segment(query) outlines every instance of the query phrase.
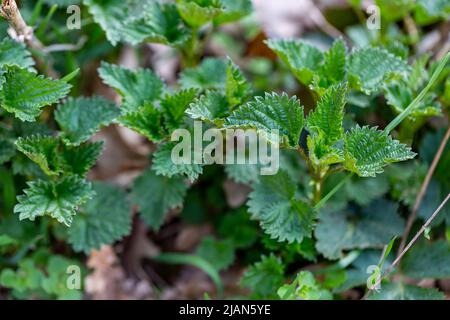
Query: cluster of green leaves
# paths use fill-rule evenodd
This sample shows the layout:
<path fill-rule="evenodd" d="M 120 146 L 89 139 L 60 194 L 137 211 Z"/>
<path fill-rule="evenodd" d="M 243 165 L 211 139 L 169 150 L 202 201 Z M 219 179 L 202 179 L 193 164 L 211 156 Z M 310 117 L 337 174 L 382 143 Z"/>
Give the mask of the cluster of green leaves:
<path fill-rule="evenodd" d="M 417 192 L 444 132 L 426 135 L 419 149 L 419 161 L 391 165 L 417 157 L 408 144 L 430 116 L 441 116 L 450 101 L 449 69 L 446 65 L 437 85 L 430 89 L 412 109 L 408 108 L 428 85 L 437 66 L 426 56 L 408 60 L 410 39 L 398 35 L 395 22 L 412 14 L 420 26 L 448 17 L 449 1 L 377 1 L 390 34 L 370 35 L 360 26 L 349 28 L 347 33 L 355 46 L 350 50 L 344 40 L 336 39 L 326 51 L 304 40 L 271 39 L 266 42 L 302 85 L 309 89 L 314 100 L 313 104 L 277 91 L 275 85 L 266 86 L 250 83 L 242 70 L 229 58 L 202 58 L 204 45 L 210 34 L 223 24 L 237 20 L 251 13 L 251 0 L 180 0 L 163 2 L 152 0 L 83 0 L 85 5 L 112 45 L 158 43 L 173 47 L 181 53 L 182 67 L 178 82 L 169 86 L 151 69 L 131 69 L 101 61 L 98 73 L 104 84 L 114 89 L 121 98 L 120 106 L 99 97 L 67 97 L 73 86 L 64 79 L 57 80 L 38 75 L 31 55 L 22 44 L 6 39 L 0 43 L 0 172 L 3 209 L 17 214 L 1 216 L 0 224 L 0 265 L 12 266 L 0 271 L 0 286 L 11 288 L 13 297 L 80 298 L 80 292 L 68 290 L 64 281 L 67 268 L 80 262 L 44 251 L 27 254 L 39 241 L 49 248 L 53 237 L 69 244 L 74 251 L 87 254 L 105 244 L 111 244 L 131 233 L 131 207 L 136 208 L 140 218 L 156 232 L 163 227 L 170 213 L 178 212 L 185 223 L 199 223 L 211 218 L 217 234 L 204 237 L 190 255 L 161 256 L 160 262 L 189 263 L 201 268 L 212 278 L 220 294 L 222 288 L 219 273 L 231 267 L 237 257 L 249 266 L 240 281 L 254 299 L 331 299 L 349 289 L 366 286 L 369 265 L 382 265 L 379 249 L 403 233 L 405 222 L 401 209 L 412 208 Z M 224 165 L 225 177 L 217 166 L 172 163 L 171 153 L 175 146 L 171 139 L 173 132 L 181 127 L 193 133 L 195 120 L 201 120 L 205 128 L 251 128 L 267 131 L 279 130 L 280 170 L 276 175 L 260 176 L 260 165 Z M 86 176 L 102 152 L 103 143 L 91 139 L 101 128 L 111 124 L 127 127 L 145 137 L 155 145 L 156 151 L 151 154 L 151 166 L 135 179 L 129 192 L 105 183 L 88 181 Z M 424 241 L 411 249 L 396 271 L 411 279 L 450 277 L 449 246 L 434 227 L 428 236 L 434 241 Z M 449 190 L 449 153 L 447 147 L 419 212 L 419 218 L 428 218 Z M 384 100 L 395 114 L 405 116 L 396 139 L 389 132 L 356 120 L 354 112 L 364 113 L 374 105 L 381 114 L 379 105 Z M 437 290 L 406 284 L 402 281 L 382 283 L 382 291 L 370 296 L 374 299 L 443 299 L 443 294 Z M 251 187 L 246 205 L 232 211 L 224 202 L 221 177 Z M 300 261 L 316 262 L 320 259 L 328 265 L 317 270 L 296 272 Z M 15 201 L 14 178 L 3 166 L 28 183 Z M 447 207 L 434 225 L 450 224 L 450 211 Z M 81 60 L 96 57 L 104 48 L 90 49 Z M 98 26 L 92 33 L 94 41 L 103 37 Z M 361 1 L 350 1 L 358 11 Z M 42 35 L 46 24 L 37 31 Z"/>

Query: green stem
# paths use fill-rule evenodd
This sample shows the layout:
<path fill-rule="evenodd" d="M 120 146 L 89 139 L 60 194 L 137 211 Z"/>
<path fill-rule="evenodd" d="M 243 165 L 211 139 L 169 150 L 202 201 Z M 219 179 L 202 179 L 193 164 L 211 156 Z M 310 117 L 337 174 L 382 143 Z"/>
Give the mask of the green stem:
<path fill-rule="evenodd" d="M 384 133 L 388 134 L 402 122 L 411 112 L 413 110 L 419 105 L 426 95 L 434 85 L 438 79 L 441 73 L 445 67 L 450 57 L 450 53 L 447 53 L 441 60 L 438 66 L 432 76 L 426 87 L 422 91 L 411 103 L 407 108 L 388 124 L 388 126 L 384 129 Z"/>
<path fill-rule="evenodd" d="M 323 207 L 326 203 L 339 189 L 343 187 L 348 180 L 353 176 L 353 173 L 349 173 L 346 177 L 341 180 L 330 192 L 317 203 L 315 204 L 314 209 L 317 210 L 318 210 Z"/>

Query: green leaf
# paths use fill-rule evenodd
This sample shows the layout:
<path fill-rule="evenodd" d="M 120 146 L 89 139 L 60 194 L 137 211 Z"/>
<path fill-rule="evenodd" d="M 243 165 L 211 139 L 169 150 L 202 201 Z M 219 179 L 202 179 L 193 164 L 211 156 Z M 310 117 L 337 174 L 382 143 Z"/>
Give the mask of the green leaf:
<path fill-rule="evenodd" d="M 256 97 L 253 101 L 249 102 L 233 112 L 231 116 L 226 119 L 226 127 L 237 127 L 261 129 L 269 132 L 273 130 L 279 130 L 279 134 L 281 139 L 280 144 L 293 148 L 297 148 L 301 132 L 304 122 L 304 116 L 303 107 L 295 96 L 290 99 L 286 93 L 280 96 L 275 93 L 270 94 L 266 93 L 264 97 Z"/>
<path fill-rule="evenodd" d="M 0 137 L 0 165 L 12 159 L 16 153 L 16 149 L 13 141 L 12 140 L 5 137 Z"/>
<path fill-rule="evenodd" d="M 338 141 L 342 139 L 344 131 L 343 127 L 344 109 L 346 102 L 347 85 L 342 84 L 341 85 L 331 86 L 325 93 L 319 101 L 316 108 L 310 113 L 306 121 L 309 131 L 314 132 L 323 138 L 323 142 L 328 146 L 331 146 Z"/>
<path fill-rule="evenodd" d="M 223 10 L 214 20 L 214 24 L 219 25 L 235 21 L 240 19 L 252 13 L 252 4 L 251 0 L 220 0 Z"/>
<path fill-rule="evenodd" d="M 199 119 L 203 121 L 208 121 L 217 125 L 223 124 L 225 118 L 229 112 L 229 108 L 228 104 L 227 99 L 224 95 L 218 92 L 214 91 L 208 91 L 206 94 L 197 99 L 192 103 L 190 105 L 186 112 L 192 119 Z"/>
<path fill-rule="evenodd" d="M 140 215 L 145 222 L 154 229 L 158 230 L 162 224 L 165 216 L 168 211 L 181 206 L 187 191 L 187 187 L 181 178 L 169 178 L 158 175 L 152 170 L 148 170 L 136 179 L 132 189 L 132 202 L 140 207 Z"/>
<path fill-rule="evenodd" d="M 415 17 L 418 23 L 422 23 L 426 24 L 432 22 L 437 18 L 442 18 L 447 19 L 450 12 L 450 0 L 436 0 L 432 1 L 422 0 L 417 0 L 417 8 Z"/>
<path fill-rule="evenodd" d="M 170 142 L 160 145 L 158 150 L 154 154 L 153 165 L 153 169 L 158 175 L 162 175 L 170 178 L 176 176 L 185 175 L 192 181 L 196 180 L 203 171 L 202 166 L 198 164 L 191 163 L 185 164 L 177 164 L 173 163 L 171 156 L 175 143 Z"/>
<path fill-rule="evenodd" d="M 308 271 L 300 271 L 297 275 L 295 280 L 290 284 L 286 284 L 281 287 L 277 290 L 278 296 L 283 300 L 332 300 L 333 296 L 328 290 L 323 289 L 314 277 L 312 273 Z"/>
<path fill-rule="evenodd" d="M 131 70 L 120 66 L 102 62 L 101 66 L 98 70 L 100 76 L 105 84 L 106 84 L 117 90 L 117 91 L 124 99 L 122 108 L 126 111 L 136 111 L 146 103 L 152 102 L 158 99 L 162 93 L 164 88 L 164 84 L 160 78 L 149 69 L 143 69 Z"/>
<path fill-rule="evenodd" d="M 257 224 L 253 221 L 250 220 L 250 216 L 245 209 L 240 209 L 226 214 L 225 214 L 220 223 L 218 229 L 220 235 L 229 239 L 233 242 L 234 247 L 239 248 L 248 248 L 254 244 L 257 240 L 259 235 L 259 230 Z M 236 228 L 237 225 L 240 228 Z"/>
<path fill-rule="evenodd" d="M 55 119 L 63 131 L 62 137 L 65 143 L 72 145 L 78 145 L 86 141 L 92 136 L 99 131 L 101 127 L 107 126 L 120 115 L 120 110 L 116 107 L 114 103 L 108 101 L 100 97 L 89 98 L 81 97 L 76 98 L 71 98 L 66 102 L 58 106 L 55 115 Z"/>
<path fill-rule="evenodd" d="M 213 58 L 205 58 L 201 63 L 201 64 L 194 68 L 188 68 L 183 71 L 180 75 L 180 83 L 183 88 L 196 88 L 201 90 L 214 89 L 223 89 L 225 86 L 227 70 L 227 65 L 225 59 Z"/>
<path fill-rule="evenodd" d="M 23 121 L 34 121 L 36 117 L 40 115 L 42 107 L 55 103 L 66 96 L 69 92 L 71 85 L 61 80 L 53 80 L 29 71 L 25 69 L 21 69 L 15 65 L 11 67 L 6 67 L 6 73 L 3 75 L 5 80 L 2 90 L 0 90 L 0 105 L 8 112 L 14 113 L 16 117 Z"/>
<path fill-rule="evenodd" d="M 241 280 L 241 285 L 250 288 L 256 299 L 268 299 L 277 297 L 276 290 L 284 283 L 284 266 L 282 263 L 281 259 L 272 254 L 269 256 L 262 256 L 260 261 L 251 266 L 244 274 Z"/>
<path fill-rule="evenodd" d="M 348 58 L 348 76 L 351 87 L 369 94 L 379 91 L 385 83 L 388 83 L 391 79 L 405 77 L 411 69 L 405 61 L 398 57 L 381 48 L 367 47 L 359 49 L 353 51 Z"/>
<path fill-rule="evenodd" d="M 210 262 L 213 267 L 218 271 L 228 269 L 234 261 L 235 257 L 233 242 L 230 239 L 218 240 L 210 236 L 203 238 L 196 250 L 196 254 L 201 257 Z"/>
<path fill-rule="evenodd" d="M 75 251 L 82 251 L 88 254 L 94 249 L 98 250 L 103 245 L 109 245 L 127 235 L 131 230 L 131 210 L 127 198 L 127 194 L 117 187 L 103 183 L 95 183 L 93 186 L 96 196 L 80 208 L 80 211 L 74 219 L 72 226 L 69 231 L 69 241 Z"/>
<path fill-rule="evenodd" d="M 397 114 L 401 113 L 413 102 L 414 98 L 417 94 L 412 91 L 403 80 L 399 82 L 395 82 L 385 88 L 385 95 L 387 102 L 394 110 Z M 425 96 L 423 100 L 411 110 L 407 118 L 414 121 L 433 116 L 441 115 L 442 112 L 440 103 L 437 101 L 437 97 L 434 93 L 430 93 Z"/>
<path fill-rule="evenodd" d="M 134 45 L 141 43 L 145 41 L 159 43 L 176 47 L 182 47 L 188 40 L 190 35 L 190 31 L 184 24 L 175 4 L 171 3 L 161 3 L 158 1 L 149 0 L 141 4 L 142 0 L 135 0 L 137 8 L 124 19 L 125 22 L 121 31 L 124 39 Z"/>
<path fill-rule="evenodd" d="M 34 221 L 36 217 L 47 215 L 53 218 L 69 227 L 72 223 L 73 217 L 76 213 L 77 208 L 93 196 L 91 184 L 81 178 L 74 176 L 68 176 L 56 182 L 40 181 L 28 182 L 28 189 L 23 190 L 25 194 L 17 197 L 18 203 L 14 208 L 14 212 L 19 214 L 19 219 L 22 220 L 28 219 Z"/>
<path fill-rule="evenodd" d="M 102 28 L 105 32 L 108 39 L 113 45 L 115 45 L 122 40 L 122 36 L 121 32 L 123 28 L 123 23 L 126 17 L 127 9 L 128 5 L 127 1 L 123 0 L 83 0 L 85 5 L 87 6 L 94 19 Z"/>
<path fill-rule="evenodd" d="M 324 55 L 320 50 L 308 43 L 300 40 L 278 40 L 270 39 L 267 43 L 269 46 L 291 70 L 300 82 L 306 85 L 310 84 L 314 76 L 319 70 L 324 60 Z"/>
<path fill-rule="evenodd" d="M 339 39 L 334 42 L 332 46 L 324 55 L 324 62 L 321 73 L 325 76 L 329 84 L 334 84 L 343 81 L 346 75 L 346 60 L 347 50 L 346 45 L 343 39 Z"/>
<path fill-rule="evenodd" d="M 51 176 L 60 174 L 62 170 L 57 151 L 59 143 L 57 138 L 49 136 L 36 135 L 25 138 L 19 138 L 16 142 L 17 149 L 24 154 L 38 165 L 47 175 Z"/>
<path fill-rule="evenodd" d="M 220 14 L 223 10 L 221 4 L 219 0 L 177 0 L 176 2 L 178 11 L 183 19 L 189 25 L 194 28 L 198 28 L 211 21 Z"/>
<path fill-rule="evenodd" d="M 315 216 L 314 212 L 310 206 L 296 195 L 297 187 L 285 171 L 280 170 L 277 175 L 265 176 L 261 176 L 258 183 L 254 185 L 254 190 L 249 196 L 248 207 L 253 219 L 258 220 L 263 230 L 273 238 L 281 242 L 286 241 L 290 243 L 295 242 L 301 243 L 305 237 L 310 238 L 314 222 Z"/>
<path fill-rule="evenodd" d="M 33 290 L 38 289 L 44 276 L 44 274 L 35 264 L 32 259 L 26 258 L 19 262 L 19 265 L 17 271 L 7 268 L 3 269 L 0 275 L 0 285 L 6 288 L 12 288 L 20 293 L 25 292 L 28 290 Z"/>
<path fill-rule="evenodd" d="M 367 298 L 370 300 L 444 300 L 444 294 L 440 292 L 435 288 L 423 288 L 411 285 L 407 285 L 400 282 L 395 283 L 383 284 L 380 292 L 376 292 L 372 294 Z"/>
<path fill-rule="evenodd" d="M 184 124 L 185 112 L 188 107 L 194 100 L 198 93 L 197 89 L 188 89 L 186 90 L 182 90 L 178 92 L 171 95 L 166 95 L 164 99 L 160 101 L 161 108 L 164 118 L 164 123 L 167 129 L 170 131 L 180 128 Z"/>
<path fill-rule="evenodd" d="M 330 259 L 337 259 L 343 255 L 343 251 L 358 248 L 362 249 L 381 246 L 389 242 L 393 236 L 402 234 L 404 227 L 404 220 L 397 214 L 398 206 L 395 204 L 386 200 L 380 199 L 355 212 L 350 208 L 339 210 L 326 209 L 321 211 L 318 216 L 319 221 L 315 231 L 315 235 L 317 239 L 316 248 L 326 257 Z"/>
<path fill-rule="evenodd" d="M 231 106 L 239 105 L 246 101 L 251 94 L 251 85 L 247 81 L 244 76 L 242 72 L 237 65 L 233 63 L 231 59 L 228 59 L 227 63 L 226 76 L 226 95 L 228 102 Z"/>
<path fill-rule="evenodd" d="M 3 39 L 0 43 L 0 67 L 7 66 L 15 66 L 26 69 L 31 69 L 32 66 L 34 66 L 34 62 L 31 56 L 31 54 L 26 48 L 26 46 L 22 43 L 17 42 L 12 39 L 8 37 Z"/>
<path fill-rule="evenodd" d="M 157 109 L 150 103 L 146 103 L 143 107 L 134 112 L 130 112 L 124 115 L 118 119 L 118 123 L 123 126 L 135 131 L 142 135 L 146 137 L 151 141 L 155 142 L 159 142 L 163 140 L 166 136 L 166 132 L 164 131 L 163 122 L 161 111 Z"/>
<path fill-rule="evenodd" d="M 446 241 L 442 240 L 434 243 L 423 242 L 414 246 L 403 259 L 401 265 L 402 273 L 411 278 L 418 279 L 428 278 L 439 279 L 448 279 L 450 276 L 450 246 Z"/>
<path fill-rule="evenodd" d="M 82 298 L 82 290 L 76 290 L 72 289 L 67 285 L 68 277 L 68 272 L 70 266 L 79 266 L 79 262 L 74 260 L 70 260 L 61 256 L 55 255 L 50 257 L 48 261 L 46 266 L 46 270 L 47 276 L 43 279 L 41 285 L 45 292 L 55 296 L 59 299 L 64 300 L 78 300 Z"/>
<path fill-rule="evenodd" d="M 76 147 L 70 146 L 62 145 L 60 155 L 60 165 L 63 170 L 65 174 L 72 174 L 84 177 L 95 164 L 103 149 L 103 141 L 98 141 L 100 142 L 86 143 Z"/>
<path fill-rule="evenodd" d="M 345 156 L 345 160 L 344 165 L 346 169 L 355 173 L 362 177 L 374 177 L 378 174 L 383 172 L 383 168 L 389 164 L 392 163 L 413 159 L 416 154 L 412 152 L 410 148 L 399 142 L 383 132 L 378 130 L 374 127 L 370 128 L 367 126 L 362 127 L 356 126 L 346 133 L 344 150 Z"/>

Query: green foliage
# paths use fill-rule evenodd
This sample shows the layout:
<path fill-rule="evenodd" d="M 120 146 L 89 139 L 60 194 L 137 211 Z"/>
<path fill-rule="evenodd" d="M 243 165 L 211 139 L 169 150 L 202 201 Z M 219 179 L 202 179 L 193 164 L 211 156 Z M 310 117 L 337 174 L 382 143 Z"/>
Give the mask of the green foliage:
<path fill-rule="evenodd" d="M 269 132 L 273 130 L 278 130 L 280 137 L 280 145 L 284 145 L 292 148 L 296 148 L 300 138 L 300 134 L 304 124 L 304 114 L 303 107 L 296 97 L 289 98 L 287 94 L 279 95 L 275 93 L 270 94 L 266 93 L 264 97 L 258 97 L 242 106 L 233 112 L 231 116 L 227 118 L 225 126 L 230 127 L 243 127 L 259 129 Z"/>
<path fill-rule="evenodd" d="M 3 73 L 1 76 L 3 84 L 0 93 L 0 106 L 9 112 L 14 113 L 16 117 L 23 121 L 34 121 L 36 117 L 40 115 L 43 107 L 57 102 L 68 94 L 71 86 L 62 80 L 53 80 L 16 66 L 8 66 L 2 69 Z"/>
<path fill-rule="evenodd" d="M 187 188 L 182 179 L 178 178 L 169 178 L 157 175 L 153 170 L 148 170 L 135 180 L 132 191 L 132 202 L 140 207 L 140 214 L 143 220 L 154 229 L 158 230 L 162 224 L 166 214 L 170 209 L 174 209 L 182 205 Z"/>
<path fill-rule="evenodd" d="M 8 38 L 4 38 L 0 43 L 0 67 L 9 66 L 16 66 L 21 68 L 28 69 L 34 66 L 34 62 L 29 51 L 26 48 L 24 44 L 18 43 L 13 40 Z"/>
<path fill-rule="evenodd" d="M 277 292 L 280 298 L 284 300 L 332 300 L 332 294 L 328 290 L 322 289 L 320 284 L 316 280 L 311 272 L 303 271 L 298 273 L 294 281 L 290 284 L 286 284 L 279 288 Z"/>
<path fill-rule="evenodd" d="M 312 208 L 296 194 L 296 185 L 287 174 L 285 171 L 279 171 L 278 174 L 270 176 L 261 176 L 259 182 L 254 186 L 254 190 L 249 196 L 248 207 L 253 219 L 258 220 L 263 230 L 273 238 L 283 241 L 294 242 L 302 242 L 303 238 L 311 237 L 315 216 Z"/>
<path fill-rule="evenodd" d="M 28 189 L 23 190 L 25 194 L 17 197 L 18 202 L 13 211 L 18 214 L 20 220 L 28 219 L 34 221 L 36 217 L 47 215 L 55 219 L 59 222 L 69 227 L 72 223 L 73 217 L 76 213 L 76 209 L 94 195 L 91 184 L 75 176 L 69 176 L 57 182 L 50 182 L 41 180 L 28 183 Z"/>
<path fill-rule="evenodd" d="M 235 257 L 234 254 L 234 248 L 233 243 L 230 239 L 218 240 L 211 237 L 205 237 L 199 245 L 196 250 L 197 255 L 203 258 L 211 263 L 213 267 L 219 271 L 226 269 L 233 263 Z"/>
<path fill-rule="evenodd" d="M 260 261 L 251 266 L 244 274 L 240 284 L 251 289 L 253 296 L 257 299 L 270 299 L 276 297 L 276 291 L 282 284 L 284 280 L 284 266 L 279 258 L 278 258 L 273 255 L 268 256 L 262 256 Z"/>
<path fill-rule="evenodd" d="M 55 120 L 57 121 L 63 132 L 63 140 L 70 145 L 78 145 L 86 141 L 102 127 L 108 125 L 120 115 L 119 109 L 112 103 L 100 97 L 88 98 L 79 97 L 75 99 L 70 99 L 63 104 L 59 105 L 55 113 Z"/>
<path fill-rule="evenodd" d="M 93 188 L 96 195 L 94 198 L 86 202 L 80 209 L 69 231 L 69 241 L 75 251 L 83 251 L 87 253 L 94 249 L 99 250 L 102 245 L 111 244 L 128 234 L 131 230 L 131 212 L 126 193 L 118 188 L 104 183 L 94 183 Z"/>
<path fill-rule="evenodd" d="M 412 152 L 410 148 L 405 145 L 400 143 L 382 131 L 366 126 L 362 127 L 356 126 L 346 134 L 345 139 L 345 150 L 344 148 L 345 160 L 344 165 L 347 170 L 354 172 L 360 176 L 365 177 L 373 177 L 383 172 L 383 168 L 390 163 L 403 161 L 414 158 L 416 154 Z"/>
<path fill-rule="evenodd" d="M 135 71 L 103 62 L 101 66 L 98 70 L 100 76 L 104 83 L 115 89 L 123 98 L 122 107 L 125 112 L 131 112 L 138 111 L 140 107 L 144 106 L 146 103 L 150 103 L 158 99 L 162 93 L 164 88 L 164 84 L 161 79 L 150 70 L 146 69 L 139 69 Z"/>
<path fill-rule="evenodd" d="M 315 233 L 317 240 L 316 246 L 319 252 L 330 259 L 336 259 L 342 257 L 344 250 L 371 248 L 375 248 L 381 245 L 388 243 L 391 238 L 396 235 L 401 235 L 404 228 L 404 220 L 397 214 L 398 206 L 393 203 L 386 200 L 382 200 L 369 204 L 366 208 L 353 212 L 349 208 L 338 210 L 323 210 L 318 216 L 319 221 L 316 228 Z"/>

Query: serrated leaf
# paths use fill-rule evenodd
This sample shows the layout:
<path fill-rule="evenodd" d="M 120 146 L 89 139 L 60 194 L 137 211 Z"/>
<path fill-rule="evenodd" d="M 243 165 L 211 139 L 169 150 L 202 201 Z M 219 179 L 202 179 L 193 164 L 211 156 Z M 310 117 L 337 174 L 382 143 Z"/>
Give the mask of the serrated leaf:
<path fill-rule="evenodd" d="M 120 110 L 116 107 L 114 103 L 110 102 L 103 98 L 99 97 L 89 98 L 80 97 L 76 98 L 72 98 L 57 107 L 55 114 L 55 119 L 63 131 L 62 138 L 68 145 L 78 145 L 88 140 L 93 135 L 99 131 L 101 127 L 107 126 L 120 115 Z"/>
<path fill-rule="evenodd" d="M 196 180 L 201 173 L 202 175 L 203 170 L 201 165 L 192 163 L 186 164 L 174 164 L 171 158 L 173 147 L 177 144 L 170 142 L 160 145 L 158 151 L 155 152 L 153 162 L 153 169 L 158 175 L 162 175 L 170 178 L 175 176 L 184 175 L 188 177 L 192 181 Z"/>
<path fill-rule="evenodd" d="M 34 121 L 37 116 L 40 115 L 42 107 L 55 103 L 66 96 L 69 92 L 71 85 L 61 80 L 53 80 L 18 67 L 16 66 L 6 67 L 6 73 L 3 75 L 5 80 L 2 90 L 0 90 L 0 105 L 8 112 L 14 113 L 16 117 L 23 121 Z"/>
<path fill-rule="evenodd" d="M 103 149 L 103 141 L 98 141 L 100 142 L 86 143 L 76 147 L 63 145 L 60 152 L 60 157 L 61 167 L 65 174 L 72 174 L 80 176 L 85 176 L 96 162 L 101 153 Z"/>
<path fill-rule="evenodd" d="M 35 135 L 25 138 L 19 138 L 16 142 L 17 149 L 24 154 L 38 165 L 46 174 L 50 176 L 59 175 L 62 169 L 60 163 L 57 152 L 59 144 L 58 139 L 54 137 L 48 136 Z"/>
<path fill-rule="evenodd" d="M 401 81 L 402 82 L 395 82 L 385 88 L 385 95 L 387 102 L 394 110 L 398 114 L 402 113 L 413 101 L 415 93 L 409 88 L 405 82 Z M 436 116 L 441 115 L 441 106 L 437 100 L 437 96 L 433 93 L 428 93 L 423 99 L 417 106 L 417 107 L 411 110 L 408 116 L 408 120 L 414 121 L 419 120 L 426 117 Z"/>
<path fill-rule="evenodd" d="M 115 45 L 122 40 L 122 36 L 121 32 L 123 28 L 123 23 L 126 16 L 128 5 L 127 1 L 123 0 L 83 0 L 85 5 L 87 6 L 94 19 L 102 28 L 105 32 L 107 37 L 111 44 Z"/>
<path fill-rule="evenodd" d="M 190 26 L 194 28 L 198 28 L 211 21 L 220 14 L 223 10 L 221 4 L 219 0 L 177 0 L 176 2 L 178 11 L 183 19 Z"/>
<path fill-rule="evenodd" d="M 145 222 L 154 229 L 158 230 L 163 223 L 165 215 L 170 209 L 174 209 L 181 206 L 187 190 L 187 187 L 181 178 L 169 178 L 158 175 L 152 170 L 148 170 L 135 180 L 131 193 L 133 203 L 138 205 L 140 209 L 140 215 Z"/>
<path fill-rule="evenodd" d="M 138 44 L 145 41 L 159 43 L 176 47 L 182 47 L 188 41 L 190 30 L 184 24 L 175 4 L 171 3 L 161 3 L 157 1 L 149 0 L 143 4 L 138 0 L 137 3 L 137 8 L 133 14 L 129 14 L 124 21 L 122 32 L 124 39 L 134 45 Z"/>
<path fill-rule="evenodd" d="M 165 98 L 160 101 L 160 104 L 164 119 L 164 123 L 166 127 L 170 132 L 181 127 L 184 123 L 185 111 L 194 100 L 198 93 L 197 89 L 188 89 L 186 90 L 182 90 L 171 95 L 166 95 Z"/>
<path fill-rule="evenodd" d="M 205 58 L 201 63 L 201 64 L 194 68 L 188 68 L 183 71 L 180 75 L 180 83 L 183 88 L 196 88 L 201 90 L 212 89 L 222 89 L 225 87 L 226 77 L 226 70 L 227 68 L 225 60 L 217 58 Z"/>
<path fill-rule="evenodd" d="M 208 91 L 207 93 L 198 98 L 193 102 L 190 105 L 186 112 L 192 119 L 199 119 L 203 121 L 208 121 L 217 125 L 221 125 L 224 121 L 224 118 L 228 115 L 229 111 L 229 106 L 226 97 L 222 94 L 218 92 L 214 91 Z"/>
<path fill-rule="evenodd" d="M 423 242 L 414 246 L 402 260 L 401 265 L 402 274 L 415 279 L 431 278 L 436 279 L 448 279 L 450 276 L 450 246 L 445 240 L 432 243 Z"/>
<path fill-rule="evenodd" d="M 282 263 L 281 259 L 272 254 L 269 256 L 262 256 L 260 261 L 251 266 L 244 274 L 241 280 L 241 285 L 250 288 L 256 299 L 268 299 L 276 297 L 276 290 L 284 283 L 284 266 Z"/>
<path fill-rule="evenodd" d="M 345 145 L 344 149 L 345 157 L 344 167 L 348 170 L 354 172 L 362 177 L 374 177 L 378 174 L 383 172 L 383 168 L 389 164 L 412 159 L 417 155 L 411 151 L 411 148 L 399 142 L 383 132 L 378 130 L 374 127 L 370 128 L 367 126 L 362 127 L 356 126 L 346 133 L 345 140 Z"/>
<path fill-rule="evenodd" d="M 346 45 L 343 39 L 339 39 L 334 42 L 332 46 L 324 55 L 324 62 L 321 73 L 326 77 L 328 83 L 331 84 L 338 83 L 344 80 L 346 73 L 346 60 L 347 50 Z"/>
<path fill-rule="evenodd" d="M 370 300 L 443 300 L 445 295 L 435 288 L 424 288 L 411 285 L 404 284 L 400 282 L 396 283 L 383 284 L 380 292 L 376 292 L 372 294 L 367 298 Z"/>
<path fill-rule="evenodd" d="M 34 65 L 34 61 L 31 56 L 31 53 L 27 50 L 25 45 L 21 43 L 17 42 L 10 38 L 4 38 L 0 43 L 0 67 L 6 66 L 15 66 L 26 69 L 30 69 Z"/>
<path fill-rule="evenodd" d="M 362 249 L 380 246 L 387 244 L 393 236 L 402 234 L 404 227 L 404 220 L 397 213 L 398 205 L 386 200 L 380 199 L 368 205 L 360 211 L 354 212 L 349 208 L 338 210 L 332 210 L 330 209 L 321 211 L 318 216 L 319 221 L 315 231 L 315 235 L 317 239 L 316 248 L 320 252 L 326 257 L 330 259 L 337 259 L 342 257 L 343 251 L 358 248 Z"/>
<path fill-rule="evenodd" d="M 149 103 L 145 103 L 145 105 L 136 111 L 127 113 L 118 119 L 118 123 L 132 130 L 133 130 L 146 137 L 151 141 L 158 142 L 164 139 L 167 133 L 165 131 L 163 125 L 163 120 L 162 115 L 160 110 L 156 109 L 153 105 Z"/>
<path fill-rule="evenodd" d="M 328 146 L 331 146 L 338 141 L 342 139 L 344 131 L 343 127 L 344 109 L 346 102 L 347 85 L 342 84 L 341 85 L 331 86 L 325 93 L 319 101 L 316 108 L 309 114 L 306 122 L 310 132 L 314 132 L 323 138 L 323 143 Z"/>
<path fill-rule="evenodd" d="M 149 69 L 143 69 L 131 70 L 120 66 L 102 62 L 101 66 L 98 70 L 100 76 L 105 84 L 106 84 L 117 90 L 118 92 L 124 99 L 122 108 L 123 108 L 128 112 L 135 112 L 146 103 L 152 102 L 158 99 L 162 93 L 164 88 L 164 84 L 160 78 Z"/>
<path fill-rule="evenodd" d="M 306 85 L 310 84 L 315 74 L 319 71 L 324 59 L 324 55 L 320 50 L 308 43 L 300 40 L 278 40 L 270 39 L 267 43 L 270 48 L 277 54 L 284 63 L 288 65 L 291 70 L 300 82 Z"/>
<path fill-rule="evenodd" d="M 381 48 L 366 47 L 359 49 L 353 51 L 348 58 L 348 76 L 351 87 L 369 94 L 379 91 L 385 83 L 389 82 L 393 78 L 398 78 L 405 77 L 411 69 L 405 61 L 398 57 Z"/>
<path fill-rule="evenodd" d="M 231 59 L 228 59 L 227 63 L 226 76 L 226 95 L 228 102 L 231 106 L 242 104 L 250 96 L 251 92 L 251 85 L 247 81 L 244 76 L 242 72 L 237 65 L 233 63 Z"/>
<path fill-rule="evenodd" d="M 199 245 L 196 250 L 196 254 L 201 257 L 210 262 L 213 267 L 218 271 L 227 269 L 233 262 L 235 258 L 234 246 L 232 241 L 228 239 L 220 240 L 214 238 L 210 236 L 204 238 Z"/>
<path fill-rule="evenodd" d="M 72 223 L 73 217 L 76 213 L 77 208 L 94 195 L 91 184 L 84 180 L 75 176 L 68 176 L 59 181 L 55 182 L 43 181 L 41 180 L 28 183 L 28 189 L 24 189 L 24 194 L 17 197 L 18 202 L 13 211 L 18 214 L 21 221 L 27 219 L 34 221 L 36 217 L 47 215 L 55 219 L 59 222 L 69 227 Z"/>
<path fill-rule="evenodd" d="M 286 172 L 280 170 L 276 175 L 268 176 L 261 176 L 258 183 L 254 185 L 254 190 L 249 196 L 249 201 L 247 202 L 252 218 L 258 221 L 265 232 L 275 239 L 281 242 L 286 241 L 290 243 L 295 242 L 301 243 L 303 239 L 311 237 L 311 234 L 314 223 L 315 215 L 311 207 L 296 195 L 296 186 Z"/>
<path fill-rule="evenodd" d="M 69 231 L 69 241 L 75 251 L 82 251 L 87 254 L 94 249 L 98 250 L 104 245 L 109 245 L 127 235 L 131 230 L 131 210 L 127 198 L 127 194 L 117 187 L 103 183 L 95 183 L 93 186 L 96 196 L 80 208 L 80 211 L 74 219 L 72 226 Z"/>
<path fill-rule="evenodd" d="M 278 296 L 283 300 L 332 300 L 333 296 L 328 290 L 322 288 L 322 287 L 311 272 L 307 271 L 300 271 L 297 275 L 295 280 L 290 284 L 286 284 L 279 288 L 277 291 Z"/>
<path fill-rule="evenodd" d="M 232 22 L 240 19 L 252 13 L 252 4 L 251 0 L 220 0 L 223 10 L 214 20 L 215 25 L 220 25 L 226 23 Z"/>
<path fill-rule="evenodd" d="M 237 127 L 261 129 L 269 132 L 273 130 L 278 130 L 280 137 L 280 144 L 285 145 L 291 148 L 297 148 L 301 132 L 304 122 L 304 116 L 303 107 L 294 95 L 291 99 L 285 93 L 280 96 L 275 93 L 270 94 L 266 93 L 264 97 L 257 97 L 252 101 L 245 104 L 233 112 L 231 116 L 226 119 L 226 127 Z"/>

